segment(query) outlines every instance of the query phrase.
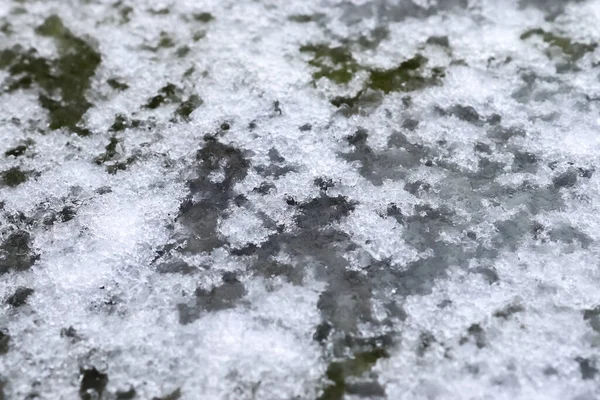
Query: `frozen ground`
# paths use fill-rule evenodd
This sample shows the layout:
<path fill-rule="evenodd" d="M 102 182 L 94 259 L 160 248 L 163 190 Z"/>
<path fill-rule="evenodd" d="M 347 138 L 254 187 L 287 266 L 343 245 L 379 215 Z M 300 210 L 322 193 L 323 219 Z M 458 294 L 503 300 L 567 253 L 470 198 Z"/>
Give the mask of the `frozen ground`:
<path fill-rule="evenodd" d="M 595 170 L 600 163 L 600 1 L 534 0 L 351 0 L 290 1 L 268 0 L 0 0 L 0 399 L 441 399 L 546 399 L 591 400 L 600 398 L 600 176 Z"/>

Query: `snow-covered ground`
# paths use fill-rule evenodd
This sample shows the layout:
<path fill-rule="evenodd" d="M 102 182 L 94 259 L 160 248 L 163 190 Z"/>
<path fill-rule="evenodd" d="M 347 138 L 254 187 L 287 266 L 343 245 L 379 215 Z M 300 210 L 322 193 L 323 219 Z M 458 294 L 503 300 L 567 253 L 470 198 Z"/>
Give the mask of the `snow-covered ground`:
<path fill-rule="evenodd" d="M 0 0 L 0 399 L 410 399 L 549 399 L 590 400 L 600 398 L 600 176 L 600 34 L 600 1 L 534 0 L 164 0 Z"/>

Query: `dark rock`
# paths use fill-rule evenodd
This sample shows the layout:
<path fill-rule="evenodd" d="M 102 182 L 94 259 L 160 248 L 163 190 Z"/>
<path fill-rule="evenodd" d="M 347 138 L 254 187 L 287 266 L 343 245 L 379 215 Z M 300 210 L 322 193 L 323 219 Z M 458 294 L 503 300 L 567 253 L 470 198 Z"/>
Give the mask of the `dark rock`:
<path fill-rule="evenodd" d="M 524 311 L 524 307 L 522 305 L 518 304 L 511 304 L 513 305 L 508 305 L 508 306 L 501 310 L 496 311 L 493 315 L 495 316 L 493 317 L 507 319 L 514 314 Z"/>
<path fill-rule="evenodd" d="M 459 119 L 469 123 L 476 124 L 480 122 L 481 118 L 475 109 L 471 106 L 455 105 L 450 109 L 450 114 L 455 116 Z"/>
<path fill-rule="evenodd" d="M 23 145 L 19 145 L 14 148 L 10 149 L 5 152 L 5 156 L 19 157 L 25 153 L 28 147 L 29 146 Z"/>
<path fill-rule="evenodd" d="M 183 260 L 174 260 L 172 261 L 161 264 L 157 267 L 157 272 L 164 274 L 193 274 L 197 269 L 191 266 Z"/>
<path fill-rule="evenodd" d="M 158 397 L 153 397 L 152 400 L 179 400 L 181 397 L 181 391 L 179 388 L 166 395 Z"/>
<path fill-rule="evenodd" d="M 116 394 L 116 400 L 131 400 L 135 398 L 137 394 L 135 389 L 132 387 L 126 391 L 117 391 Z"/>
<path fill-rule="evenodd" d="M 0 246 L 0 274 L 6 273 L 10 270 L 22 271 L 30 268 L 39 257 L 39 256 L 32 253 L 30 247 L 31 238 L 28 232 L 20 230 L 10 234 Z"/>
<path fill-rule="evenodd" d="M 357 129 L 355 133 L 347 138 L 349 144 L 354 145 L 361 145 L 366 144 L 366 141 L 368 137 L 368 132 L 364 129 L 361 128 Z"/>
<path fill-rule="evenodd" d="M 16 289 L 15 293 L 8 297 L 6 303 L 13 307 L 19 307 L 25 304 L 27 299 L 30 295 L 34 293 L 33 289 L 25 287 L 20 287 Z"/>
<path fill-rule="evenodd" d="M 313 337 L 314 340 L 320 343 L 323 343 L 329 336 L 332 330 L 332 326 L 328 323 L 326 322 L 322 322 L 322 323 L 318 325 L 314 334 Z"/>
<path fill-rule="evenodd" d="M 184 304 L 178 304 L 179 320 L 181 324 L 188 324 L 198 319 L 203 311 L 210 312 L 218 311 L 226 309 L 233 308 L 238 300 L 242 298 L 246 293 L 245 287 L 237 278 L 234 274 L 228 273 L 223 276 L 223 284 L 214 288 L 209 291 L 201 288 L 197 288 L 195 294 L 195 303 L 191 306 Z"/>
<path fill-rule="evenodd" d="M 426 43 L 436 45 L 443 47 L 450 47 L 449 40 L 447 36 L 432 36 L 427 39 Z"/>
<path fill-rule="evenodd" d="M 595 378 L 599 371 L 596 367 L 594 361 L 590 359 L 581 357 L 576 357 L 575 360 L 579 365 L 580 370 L 582 379 L 586 380 Z"/>
<path fill-rule="evenodd" d="M 9 349 L 10 335 L 9 335 L 1 330 L 0 331 L 0 355 L 5 354 L 7 353 Z"/>
<path fill-rule="evenodd" d="M 82 400 L 93 400 L 99 398 L 101 398 L 108 382 L 108 376 L 105 374 L 98 371 L 94 366 L 88 369 L 82 369 L 81 373 L 79 394 Z"/>
<path fill-rule="evenodd" d="M 402 123 L 402 128 L 406 129 L 410 131 L 414 131 L 418 126 L 419 125 L 419 121 L 411 118 L 406 118 Z"/>
<path fill-rule="evenodd" d="M 268 153 L 268 156 L 271 161 L 276 163 L 280 163 L 285 162 L 285 158 L 283 158 L 277 150 L 278 149 L 272 148 L 271 148 Z"/>
<path fill-rule="evenodd" d="M 75 217 L 76 213 L 76 211 L 74 207 L 70 206 L 65 206 L 58 214 L 62 222 L 67 222 L 71 220 Z"/>
<path fill-rule="evenodd" d="M 11 187 L 15 187 L 27 181 L 28 179 L 28 174 L 24 172 L 18 167 L 13 167 L 1 173 L 2 181 L 5 186 Z"/>
<path fill-rule="evenodd" d="M 335 185 L 331 179 L 326 179 L 319 177 L 314 180 L 314 184 L 318 187 L 323 191 L 327 191 L 329 188 L 333 188 Z"/>
<path fill-rule="evenodd" d="M 480 142 L 477 142 L 474 148 L 478 152 L 479 152 L 487 154 L 492 154 L 492 151 L 490 146 L 484 143 Z"/>
<path fill-rule="evenodd" d="M 330 222 L 337 221 L 351 213 L 354 209 L 355 203 L 340 195 L 336 197 L 330 197 L 322 194 L 320 197 L 315 198 L 308 202 L 299 205 L 300 214 L 295 218 L 299 228 L 308 228 L 320 225 L 324 222 Z"/>
<path fill-rule="evenodd" d="M 561 174 L 553 179 L 552 183 L 555 189 L 573 187 L 577 183 L 578 173 L 574 170 L 570 170 Z"/>

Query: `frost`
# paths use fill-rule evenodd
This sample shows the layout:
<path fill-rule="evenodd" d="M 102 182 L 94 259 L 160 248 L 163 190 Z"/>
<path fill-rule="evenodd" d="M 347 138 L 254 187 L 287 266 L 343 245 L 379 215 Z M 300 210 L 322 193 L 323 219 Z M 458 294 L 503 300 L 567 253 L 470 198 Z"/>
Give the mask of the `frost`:
<path fill-rule="evenodd" d="M 0 398 L 161 399 L 590 399 L 600 397 L 600 276 L 598 272 L 600 211 L 598 114 L 600 110 L 598 1 L 383 0 L 277 2 L 271 1 L 144 2 L 140 0 L 76 2 L 6 0 L 0 10 L 0 283 Z"/>

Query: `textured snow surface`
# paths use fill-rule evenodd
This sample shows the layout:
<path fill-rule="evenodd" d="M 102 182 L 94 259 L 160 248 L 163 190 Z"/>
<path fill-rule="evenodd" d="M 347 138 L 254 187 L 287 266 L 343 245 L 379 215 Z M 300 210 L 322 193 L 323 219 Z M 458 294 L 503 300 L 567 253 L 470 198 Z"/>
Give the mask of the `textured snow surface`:
<path fill-rule="evenodd" d="M 590 400 L 600 398 L 600 177 L 600 32 L 600 0 L 336 0 L 302 1 L 252 0 L 0 0 L 0 399 L 443 399 L 549 399 Z"/>

